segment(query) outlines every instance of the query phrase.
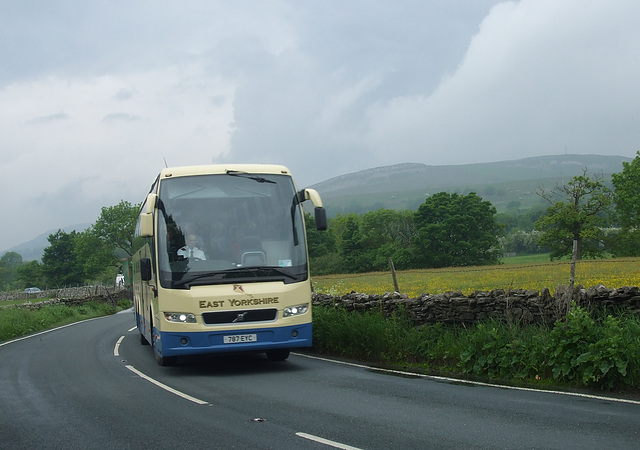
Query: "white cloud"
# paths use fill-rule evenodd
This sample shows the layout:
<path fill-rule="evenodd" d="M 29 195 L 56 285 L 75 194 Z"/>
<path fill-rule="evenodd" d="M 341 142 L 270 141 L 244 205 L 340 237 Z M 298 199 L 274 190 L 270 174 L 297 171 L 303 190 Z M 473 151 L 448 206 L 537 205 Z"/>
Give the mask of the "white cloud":
<path fill-rule="evenodd" d="M 362 0 L 343 2 L 333 0 L 246 2 L 195 0 L 185 5 L 161 0 L 157 2 L 96 1 L 80 2 L 0 2 L 0 166 L 2 170 L 0 208 L 9 217 L 0 236 L 0 250 L 22 242 L 49 229 L 95 220 L 101 208 L 125 200 L 139 202 L 166 159 L 170 166 L 221 161 L 282 163 L 290 167 L 302 186 L 354 171 L 388 164 L 418 162 L 437 165 L 489 161 L 565 152 L 634 155 L 640 139 L 638 92 L 640 30 L 634 21 L 640 14 L 640 4 L 634 0 L 597 1 L 569 0 L 472 1 L 404 0 L 394 2 Z"/>
<path fill-rule="evenodd" d="M 12 108 L 0 109 L 0 134 L 11 138 L 2 146 L 4 175 L 0 180 L 0 190 L 16 195 L 3 195 L 0 204 L 2 211 L 19 211 L 13 220 L 20 229 L 12 229 L 14 233 L 29 232 L 31 236 L 23 233 L 21 239 L 35 236 L 45 230 L 82 222 L 92 222 L 98 217 L 101 207 L 116 204 L 122 199 L 136 203 L 142 200 L 153 178 L 164 165 L 165 158 L 172 165 L 210 163 L 213 157 L 229 151 L 229 125 L 233 119 L 232 100 L 234 87 L 225 81 L 208 77 L 199 67 L 185 67 L 131 75 L 117 78 L 107 76 L 69 80 L 52 77 L 21 84 L 17 83 L 0 92 L 0 104 L 11 104 Z M 134 92 L 131 100 L 124 103 L 118 99 L 118 92 Z M 21 223 L 28 216 L 29 223 Z"/>
<path fill-rule="evenodd" d="M 628 2 L 565 2 L 534 0 L 498 4 L 482 23 L 457 71 L 443 81 L 433 93 L 397 98 L 373 106 L 367 114 L 370 125 L 369 146 L 380 154 L 393 150 L 408 158 L 422 150 L 422 162 L 437 164 L 492 161 L 563 152 L 566 146 L 574 153 L 618 154 L 633 156 L 639 135 L 637 107 L 630 99 L 638 96 L 640 89 L 634 81 L 640 69 L 640 61 L 633 57 L 640 39 L 640 30 L 635 26 L 633 17 L 640 17 L 640 4 Z"/>

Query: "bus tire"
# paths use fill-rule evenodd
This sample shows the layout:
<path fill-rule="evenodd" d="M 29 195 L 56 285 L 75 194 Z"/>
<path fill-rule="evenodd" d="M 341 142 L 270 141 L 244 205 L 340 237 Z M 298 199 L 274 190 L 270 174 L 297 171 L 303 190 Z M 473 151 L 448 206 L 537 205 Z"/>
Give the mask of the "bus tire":
<path fill-rule="evenodd" d="M 158 354 L 158 353 L 154 351 L 155 357 L 156 360 L 159 365 L 164 367 L 171 366 L 175 366 L 177 361 L 177 356 L 163 357 Z"/>
<path fill-rule="evenodd" d="M 286 360 L 289 356 L 290 354 L 290 350 L 288 349 L 273 349 L 275 350 L 270 350 L 266 351 L 266 355 L 268 360 L 273 361 L 282 361 Z"/>
<path fill-rule="evenodd" d="M 152 341 L 151 345 L 156 361 L 159 365 L 164 367 L 169 366 L 175 366 L 177 361 L 177 356 L 164 357 L 160 355 L 156 349 L 156 345 L 154 337 L 152 331 Z M 153 322 L 151 319 L 150 328 L 153 331 Z M 151 317 L 153 317 L 153 312 L 154 311 L 150 310 Z"/>

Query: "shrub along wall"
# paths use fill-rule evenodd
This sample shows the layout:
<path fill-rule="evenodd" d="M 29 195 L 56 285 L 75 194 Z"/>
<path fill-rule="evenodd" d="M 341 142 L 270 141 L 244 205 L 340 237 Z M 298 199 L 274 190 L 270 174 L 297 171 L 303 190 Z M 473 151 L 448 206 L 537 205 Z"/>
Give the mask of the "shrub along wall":
<path fill-rule="evenodd" d="M 523 324 L 538 323 L 551 324 L 566 314 L 572 299 L 579 305 L 591 311 L 613 311 L 624 310 L 640 315 L 640 289 L 636 287 L 624 287 L 617 289 L 607 289 L 603 284 L 587 289 L 577 286 L 572 293 L 568 286 L 559 286 L 553 296 L 546 287 L 542 292 L 527 290 L 507 290 L 477 291 L 467 296 L 458 291 L 434 295 L 422 294 L 416 298 L 408 298 L 407 294 L 389 293 L 382 295 L 371 295 L 353 292 L 343 296 L 336 296 L 314 293 L 312 297 L 314 305 L 341 306 L 350 311 L 364 311 L 381 308 L 385 316 L 390 316 L 397 311 L 404 310 L 412 321 L 417 325 L 440 322 L 454 324 L 473 323 L 491 318 L 506 321 L 516 321 Z"/>

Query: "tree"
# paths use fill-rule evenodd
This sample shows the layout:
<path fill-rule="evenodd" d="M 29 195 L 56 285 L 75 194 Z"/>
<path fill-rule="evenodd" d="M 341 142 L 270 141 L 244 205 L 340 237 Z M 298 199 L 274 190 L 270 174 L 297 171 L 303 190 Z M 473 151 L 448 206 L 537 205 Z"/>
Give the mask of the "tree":
<path fill-rule="evenodd" d="M 505 236 L 502 242 L 505 253 L 532 254 L 543 253 L 542 249 L 538 246 L 537 237 L 538 232 L 528 232 L 521 230 L 515 230 Z"/>
<path fill-rule="evenodd" d="M 138 216 L 140 205 L 133 205 L 127 201 L 121 200 L 119 204 L 111 207 L 103 207 L 100 216 L 92 228 L 92 233 L 114 251 L 119 248 L 129 257 L 133 255 L 133 249 L 132 244 L 136 223 Z"/>
<path fill-rule="evenodd" d="M 316 258 L 324 256 L 335 251 L 335 242 L 332 234 L 327 230 L 321 231 L 317 230 L 315 218 L 311 213 L 305 213 L 305 226 L 307 238 L 308 248 L 310 258 Z"/>
<path fill-rule="evenodd" d="M 139 205 L 134 205 L 122 199 L 118 205 L 102 208 L 101 213 L 95 224 L 83 232 L 78 234 L 76 238 L 76 253 L 83 266 L 85 280 L 93 280 L 103 275 L 103 278 L 110 278 L 113 274 L 108 271 L 113 271 L 122 264 L 121 258 L 132 256 L 133 252 L 132 242 L 139 210 Z"/>
<path fill-rule="evenodd" d="M 21 265 L 18 269 L 19 275 L 19 279 L 22 285 L 27 287 L 31 286 L 44 288 L 46 285 L 46 278 L 43 273 L 42 266 L 37 260 L 33 260 L 25 263 Z"/>
<path fill-rule="evenodd" d="M 4 290 L 14 288 L 19 277 L 19 273 L 18 270 L 23 263 L 23 259 L 21 255 L 15 252 L 5 252 L 0 259 L 0 287 Z"/>
<path fill-rule="evenodd" d="M 57 232 L 48 236 L 49 246 L 45 248 L 42 258 L 42 272 L 46 276 L 50 283 L 60 286 L 74 285 L 83 283 L 84 279 L 84 273 L 82 264 L 79 261 L 75 250 L 77 233 L 74 231 L 67 233 L 59 229 Z"/>
<path fill-rule="evenodd" d="M 340 270 L 341 264 L 341 259 L 337 251 L 336 246 L 334 229 L 331 225 L 331 220 L 327 230 L 323 231 L 317 230 L 314 215 L 305 212 L 305 226 L 307 235 L 310 263 L 310 268 L 312 275 L 323 275 L 336 273 Z"/>
<path fill-rule="evenodd" d="M 395 267 L 403 269 L 410 268 L 412 264 L 411 251 L 413 240 L 415 234 L 414 213 L 410 211 L 399 211 L 388 209 L 381 209 L 363 214 L 360 229 L 363 252 L 372 270 L 385 270 L 389 268 L 389 258 L 393 258 Z"/>
<path fill-rule="evenodd" d="M 623 169 L 621 173 L 614 173 L 612 176 L 612 182 L 614 190 L 613 199 L 615 206 L 615 218 L 617 223 L 621 228 L 614 241 L 613 246 L 613 252 L 618 256 L 636 256 L 640 255 L 640 150 L 631 162 L 623 162 Z"/>
<path fill-rule="evenodd" d="M 75 240 L 75 247 L 74 251 L 78 260 L 82 266 L 85 280 L 96 280 L 109 268 L 119 266 L 121 262 L 116 256 L 114 250 L 103 240 L 98 236 L 91 227 L 83 232 L 77 234 Z M 110 278 L 114 274 L 108 274 Z"/>
<path fill-rule="evenodd" d="M 347 218 L 344 229 L 342 230 L 340 243 L 338 250 L 342 259 L 343 271 L 347 273 L 366 272 L 369 268 L 369 264 L 364 256 L 361 231 L 360 230 L 360 224 L 361 218 L 355 214 L 350 214 Z"/>
<path fill-rule="evenodd" d="M 600 177 L 589 177 L 585 168 L 583 174 L 575 177 L 566 184 L 557 186 L 549 192 L 540 187 L 538 194 L 552 205 L 547 208 L 546 214 L 536 221 L 535 226 L 541 233 L 538 244 L 551 250 L 551 259 L 571 256 L 579 261 L 583 256 L 590 257 L 597 257 L 602 255 L 605 249 L 603 244 L 605 237 L 603 228 L 609 224 L 611 201 L 611 190 L 604 185 Z"/>
<path fill-rule="evenodd" d="M 464 195 L 441 192 L 426 199 L 416 212 L 415 223 L 417 234 L 415 238 L 416 260 L 422 265 L 428 267 L 444 267 L 495 264 L 499 262 L 500 253 L 498 237 L 500 233 L 500 228 L 496 221 L 496 210 L 489 201 L 484 201 L 474 192 Z"/>

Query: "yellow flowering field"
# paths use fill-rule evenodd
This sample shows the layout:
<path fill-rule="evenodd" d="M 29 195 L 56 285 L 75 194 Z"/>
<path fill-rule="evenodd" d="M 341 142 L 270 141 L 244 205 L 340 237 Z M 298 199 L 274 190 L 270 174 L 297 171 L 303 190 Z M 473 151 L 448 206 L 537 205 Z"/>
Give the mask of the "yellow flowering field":
<path fill-rule="evenodd" d="M 568 285 L 570 278 L 570 261 L 563 260 L 551 262 L 437 269 L 414 270 L 397 272 L 398 285 L 402 293 L 406 293 L 410 297 L 416 297 L 421 293 L 436 294 L 448 291 L 461 291 L 467 295 L 477 290 L 486 291 L 497 289 L 524 289 L 541 291 L 545 286 L 553 293 L 558 285 Z M 575 284 L 588 288 L 600 284 L 613 289 L 625 286 L 640 286 L 640 258 L 615 258 L 617 259 L 586 260 L 576 263 Z M 381 294 L 395 291 L 391 272 L 377 272 L 364 274 L 348 274 L 313 277 L 313 285 L 316 292 L 334 295 L 343 295 L 352 291 L 369 294 Z"/>

